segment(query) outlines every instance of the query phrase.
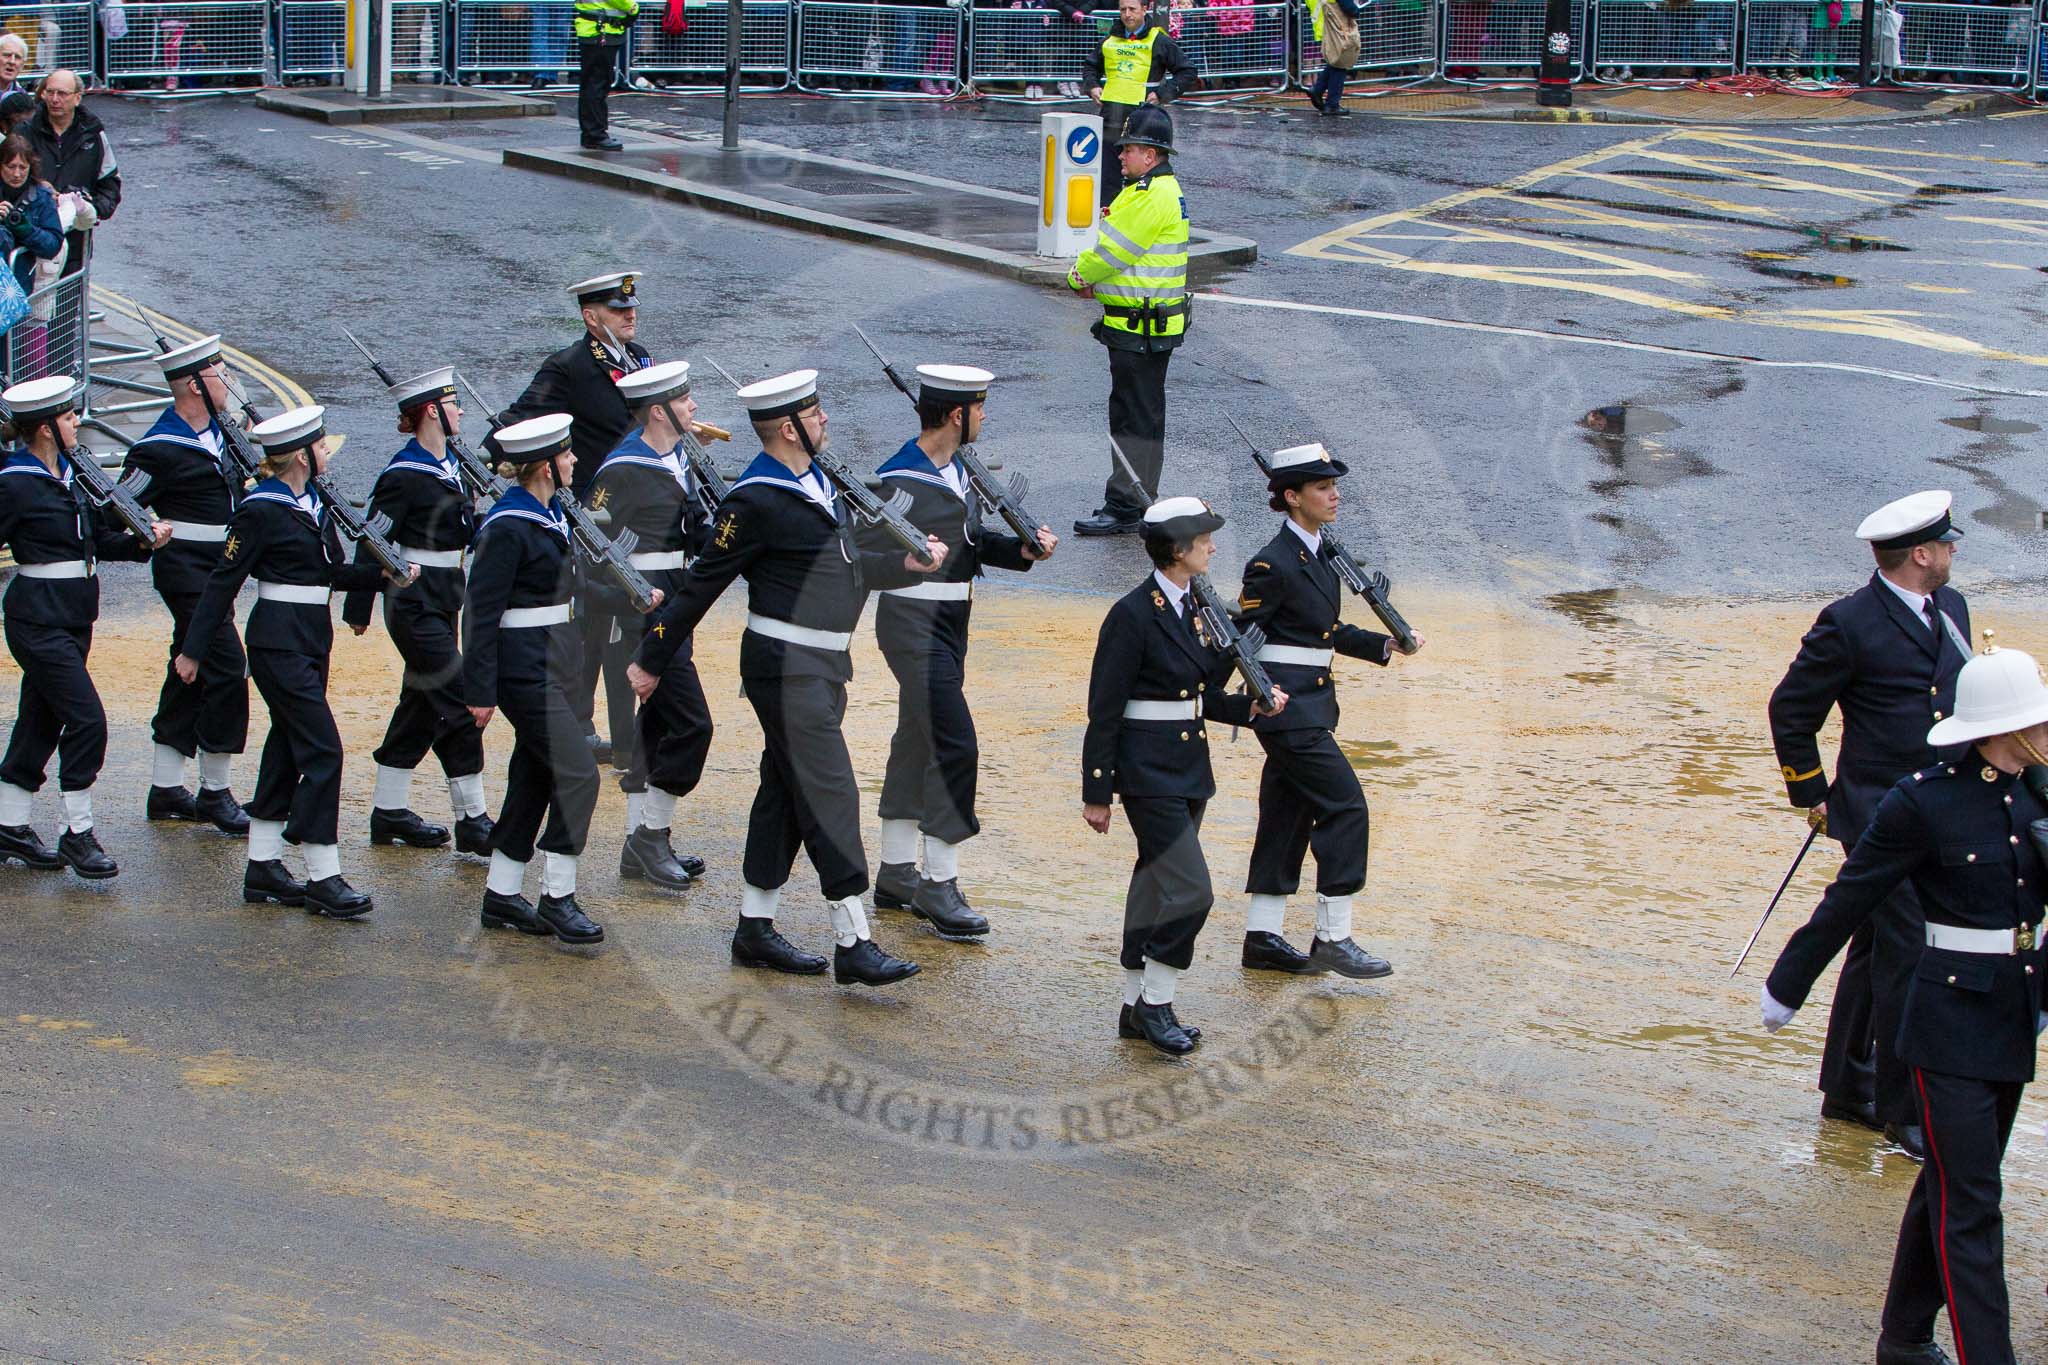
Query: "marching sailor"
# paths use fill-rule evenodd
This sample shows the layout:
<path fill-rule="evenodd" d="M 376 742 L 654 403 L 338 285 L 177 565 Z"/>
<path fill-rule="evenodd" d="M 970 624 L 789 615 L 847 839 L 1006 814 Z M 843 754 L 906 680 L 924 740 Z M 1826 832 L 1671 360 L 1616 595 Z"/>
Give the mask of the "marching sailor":
<path fill-rule="evenodd" d="M 373 909 L 372 897 L 352 887 L 340 874 L 338 824 L 344 752 L 327 696 L 332 637 L 331 590 L 371 587 L 384 577 L 376 564 L 350 564 L 325 499 L 309 482 L 327 469 L 328 448 L 320 405 L 289 410 L 252 428 L 249 434 L 264 450 L 259 482 L 241 501 L 173 666 L 181 678 L 192 683 L 219 630 L 225 628 L 239 590 L 252 574 L 259 586 L 247 633 L 251 675 L 270 712 L 270 726 L 248 812 L 250 824 L 243 892 L 245 902 L 296 905 L 333 918 L 353 918 Z M 281 858 L 287 841 L 302 846 L 307 879 L 291 878 Z"/>
<path fill-rule="evenodd" d="M 915 974 L 919 966 L 883 951 L 871 937 L 862 897 L 870 882 L 860 834 L 859 791 L 841 729 L 852 670 L 848 649 L 869 588 L 905 585 L 943 566 L 948 553 L 942 540 L 928 536 L 929 565 L 910 554 L 861 548 L 845 501 L 811 459 L 828 441 L 815 370 L 800 370 L 739 389 L 764 449 L 729 491 L 706 543 L 672 601 L 653 616 L 629 677 L 643 701 L 653 693 L 683 641 L 736 576 L 746 576 L 749 609 L 739 657 L 743 686 L 763 730 L 765 748 L 746 841 L 742 906 L 730 953 L 737 964 L 799 974 L 822 973 L 827 959 L 800 949 L 776 932 L 774 917 L 800 845 L 809 854 L 829 908 L 837 947 L 832 964 L 837 982 L 883 986 Z"/>
<path fill-rule="evenodd" d="M 369 841 L 434 849 L 449 843 L 449 828 L 423 819 L 409 805 L 413 772 L 429 750 L 436 754 L 447 782 L 457 852 L 488 856 L 491 828 L 483 788 L 484 751 L 481 734 L 463 700 L 459 618 L 465 591 L 462 560 L 475 532 L 475 510 L 449 449 L 449 437 L 460 433 L 462 410 L 456 399 L 453 367 L 441 367 L 395 385 L 388 391 L 398 410 L 398 429 L 412 438 L 390 459 L 373 484 L 366 513 L 390 517 L 390 537 L 420 573 L 411 585 L 382 593 L 385 625 L 404 663 L 400 695 L 375 758 L 376 773 Z M 377 590 L 360 588 L 346 595 L 341 616 L 358 637 L 367 631 Z M 364 562 L 369 553 L 359 545 L 356 560 Z"/>
<path fill-rule="evenodd" d="M 914 585 L 882 590 L 876 612 L 877 641 L 899 686 L 898 717 L 880 798 L 881 855 L 873 892 L 876 908 L 909 909 L 945 935 L 971 937 L 987 933 L 987 919 L 971 909 L 958 884 L 959 846 L 980 831 L 975 809 L 979 754 L 974 724 L 963 690 L 973 584 L 984 564 L 1022 572 L 1053 552 L 1058 538 L 1041 525 L 1036 544 L 983 524 L 984 509 L 954 457 L 960 446 L 980 439 L 991 372 L 954 364 L 917 366 L 919 433 L 878 469 L 882 481 L 912 498 L 908 520 L 947 545 L 945 566 Z M 921 833 L 924 869 L 917 868 Z"/>

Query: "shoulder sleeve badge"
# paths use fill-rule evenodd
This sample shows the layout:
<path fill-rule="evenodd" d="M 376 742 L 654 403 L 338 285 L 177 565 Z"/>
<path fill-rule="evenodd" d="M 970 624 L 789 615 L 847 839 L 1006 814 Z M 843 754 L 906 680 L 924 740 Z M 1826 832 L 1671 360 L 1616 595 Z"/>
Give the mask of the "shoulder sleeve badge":
<path fill-rule="evenodd" d="M 713 544 L 717 550 L 730 550 L 736 542 L 738 533 L 738 523 L 736 513 L 728 511 L 716 528 Z"/>

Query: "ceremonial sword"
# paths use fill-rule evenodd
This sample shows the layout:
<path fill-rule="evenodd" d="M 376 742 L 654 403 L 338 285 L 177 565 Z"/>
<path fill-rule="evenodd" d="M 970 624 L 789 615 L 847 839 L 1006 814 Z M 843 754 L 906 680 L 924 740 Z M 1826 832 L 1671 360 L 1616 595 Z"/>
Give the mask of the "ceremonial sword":
<path fill-rule="evenodd" d="M 1808 851 L 1824 826 L 1817 824 L 1810 829 L 1807 838 L 1793 861 L 1777 891 L 1749 939 L 1741 955 L 1731 971 L 1731 979 L 1739 973 L 1741 967 L 1758 940 L 1763 929 Z"/>

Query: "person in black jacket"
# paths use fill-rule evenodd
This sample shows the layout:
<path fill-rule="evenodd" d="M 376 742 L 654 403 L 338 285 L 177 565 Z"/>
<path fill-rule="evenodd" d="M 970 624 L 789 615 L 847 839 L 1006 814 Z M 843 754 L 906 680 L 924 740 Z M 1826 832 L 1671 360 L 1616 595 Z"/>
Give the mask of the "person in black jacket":
<path fill-rule="evenodd" d="M 108 732 L 105 711 L 86 665 L 99 603 L 97 559 L 143 561 L 172 534 L 169 525 L 154 521 L 152 544 L 143 544 L 124 526 L 91 506 L 73 474 L 72 460 L 93 458 L 76 444 L 79 383 L 68 375 L 33 379 L 0 392 L 10 438 L 22 443 L 0 465 L 0 542 L 11 550 L 17 566 L 0 607 L 7 644 L 22 672 L 19 704 L 0 770 L 0 860 L 43 870 L 68 866 L 85 879 L 105 879 L 119 872 L 93 833 L 92 790 L 104 758 Z M 44 846 L 29 822 L 32 794 L 42 786 L 51 753 L 57 753 L 65 828 L 55 851 Z"/>
<path fill-rule="evenodd" d="M 244 582 L 254 575 L 259 593 L 247 629 L 250 672 L 271 714 L 254 794 L 246 806 L 250 824 L 243 893 L 245 903 L 297 905 L 332 918 L 354 918 L 373 909 L 372 897 L 352 887 L 340 874 L 338 821 L 344 753 L 327 695 L 332 638 L 331 590 L 372 586 L 383 577 L 377 565 L 350 564 L 323 495 L 309 483 L 328 466 L 323 407 L 309 406 L 288 411 L 255 426 L 249 434 L 265 451 L 258 482 L 241 501 L 173 666 L 184 681 L 193 683 Z M 286 841 L 302 846 L 308 875 L 303 882 L 290 876 L 281 858 Z"/>
<path fill-rule="evenodd" d="M 1964 598 L 1948 585 L 1957 539 L 1948 492 L 1929 491 L 1894 501 L 1865 519 L 1856 534 L 1871 545 L 1878 566 L 1866 586 L 1822 610 L 1768 704 L 1773 742 L 1791 805 L 1849 852 L 1863 833 L 1883 795 L 1904 775 L 1954 756 L 1929 746 L 1926 727 L 1954 711 L 1957 677 L 1969 653 L 1970 614 Z M 1850 941 L 1834 997 L 1819 1076 L 1823 1115 L 1881 1129 L 1914 1156 L 1920 1153 L 1916 1100 L 1908 1073 L 1891 1047 L 1922 936 L 1923 915 L 1911 885 L 1903 882 Z M 1842 714 L 1842 737 L 1833 784 L 1826 779 L 1817 734 L 1834 708 Z"/>
<path fill-rule="evenodd" d="M 246 835 L 250 822 L 228 786 L 232 758 L 246 749 L 249 715 L 246 655 L 233 621 L 223 622 L 201 658 L 197 682 L 186 683 L 171 664 L 184 649 L 191 620 L 227 538 L 229 521 L 244 490 L 242 469 L 226 447 L 229 437 L 217 418 L 229 401 L 220 359 L 220 337 L 214 334 L 163 353 L 157 358 L 173 401 L 127 455 L 124 469 L 144 476 L 136 496 L 173 525 L 173 542 L 152 558 L 153 583 L 172 615 L 173 628 L 157 710 L 152 722 L 155 759 L 145 815 L 155 821 L 209 822 L 225 833 Z M 197 798 L 186 784 L 185 766 L 196 754 L 201 778 Z"/>
<path fill-rule="evenodd" d="M 74 274 L 86 264 L 88 231 L 97 223 L 112 218 L 123 194 L 117 159 L 102 122 L 81 104 L 82 85 L 75 71 L 58 68 L 43 80 L 36 93 L 41 106 L 22 128 L 36 152 L 42 174 L 58 195 L 76 194 L 82 202 L 80 212 L 85 221 L 65 235 L 69 249 L 64 274 Z"/>
<path fill-rule="evenodd" d="M 420 573 L 412 585 L 383 594 L 385 624 L 404 663 L 400 695 L 374 759 L 377 768 L 370 823 L 370 842 L 433 848 L 449 843 L 449 829 L 423 819 L 409 807 L 413 772 L 430 749 L 439 759 L 448 787 L 457 852 L 488 856 L 492 826 L 483 795 L 483 740 L 462 698 L 459 616 L 464 598 L 463 558 L 475 531 L 474 507 L 449 448 L 450 437 L 460 434 L 462 410 L 455 397 L 453 367 L 442 367 L 394 385 L 388 393 L 399 409 L 398 428 L 412 438 L 391 458 L 373 485 L 366 511 L 391 518 L 390 537 Z M 367 632 L 376 588 L 359 588 L 346 595 L 342 616 L 356 635 Z M 358 545 L 357 562 L 367 562 L 369 552 Z"/>
<path fill-rule="evenodd" d="M 2002 1254 L 2001 1163 L 2025 1086 L 2035 1074 L 2036 1039 L 2043 1025 L 2041 920 L 2048 891 L 2048 800 L 2048 688 L 2034 659 L 2020 651 L 1989 647 L 1960 669 L 1954 712 L 1924 731 L 1924 745 L 1955 756 L 1905 776 L 1883 796 L 1808 923 L 1790 937 L 1760 995 L 1764 1028 L 1774 1033 L 1792 1018 L 1834 955 L 1888 906 L 1897 887 L 1910 882 L 1924 916 L 1893 1043 L 1918 1100 L 1927 1154 L 1899 1231 L 1876 1353 L 1877 1365 L 1945 1365 L 1949 1358 L 1932 1340 L 1937 1311 L 1946 1306 L 1959 1357 L 1971 1365 L 2010 1365 L 2014 1361 Z"/>
<path fill-rule="evenodd" d="M 1164 105 L 1197 83 L 1200 75 L 1174 39 L 1151 22 L 1148 0 L 1119 0 L 1117 19 L 1104 39 L 1085 59 L 1082 85 L 1090 99 L 1097 101 L 1103 122 L 1103 145 L 1100 205 L 1109 206 L 1123 187 L 1124 177 L 1116 152 L 1122 142 L 1124 125 L 1134 110 L 1144 104 Z"/>
<path fill-rule="evenodd" d="M 1203 628 L 1190 585 L 1208 566 L 1223 518 L 1197 497 L 1170 497 L 1153 503 L 1144 514 L 1142 536 L 1154 570 L 1111 608 L 1100 629 L 1092 665 L 1082 752 L 1082 818 L 1097 833 L 1108 832 L 1113 796 L 1120 796 L 1137 841 L 1137 855 L 1126 896 L 1121 954 L 1124 982 L 1119 1037 L 1142 1039 L 1173 1056 L 1193 1051 L 1201 1031 L 1182 1024 L 1174 1011 L 1177 978 L 1192 962 L 1195 942 L 1213 903 L 1213 887 L 1198 837 L 1206 805 L 1215 792 L 1204 721 L 1247 725 L 1255 715 L 1284 714 L 1288 696 L 1276 686 L 1276 707 L 1269 713 L 1247 695 L 1224 690 L 1232 659 Z"/>
<path fill-rule="evenodd" d="M 1339 716 L 1332 660 L 1337 654 L 1385 666 L 1395 655 L 1393 638 L 1341 621 L 1342 582 L 1328 558 L 1321 531 L 1334 522 L 1341 500 L 1336 480 L 1349 471 L 1319 443 L 1276 450 L 1269 460 L 1270 505 L 1288 520 L 1244 568 L 1239 606 L 1242 624 L 1262 627 L 1268 640 L 1260 656 L 1276 684 L 1286 688 L 1292 700 L 1284 715 L 1255 721 L 1252 727 L 1267 755 L 1260 783 L 1259 812 L 1246 888 L 1251 897 L 1242 960 L 1245 968 L 1305 974 L 1333 971 L 1352 978 L 1385 977 L 1393 967 L 1360 948 L 1352 938 L 1353 896 L 1365 886 L 1369 843 L 1369 811 L 1358 777 L 1333 738 Z M 1298 887 L 1304 858 L 1312 847 L 1317 861 L 1317 911 L 1311 952 L 1303 955 L 1283 937 L 1285 904 Z"/>
<path fill-rule="evenodd" d="M 918 584 L 881 590 L 876 619 L 877 640 L 899 688 L 897 722 L 880 797 L 881 847 L 873 894 L 876 908 L 908 909 L 946 935 L 971 938 L 988 932 L 988 920 L 971 908 L 958 884 L 959 846 L 981 829 L 975 810 L 980 755 L 972 716 L 963 692 L 974 581 L 988 565 L 1021 572 L 1052 553 L 1059 540 L 1046 526 L 1031 545 L 994 525 L 984 525 L 985 509 L 955 459 L 960 446 L 980 440 L 991 372 L 953 364 L 917 366 L 919 432 L 877 471 L 888 488 L 910 496 L 909 521 L 947 544 L 947 564 Z M 866 537 L 879 549 L 884 533 L 872 528 Z M 920 834 L 925 857 L 922 875 L 917 864 Z"/>

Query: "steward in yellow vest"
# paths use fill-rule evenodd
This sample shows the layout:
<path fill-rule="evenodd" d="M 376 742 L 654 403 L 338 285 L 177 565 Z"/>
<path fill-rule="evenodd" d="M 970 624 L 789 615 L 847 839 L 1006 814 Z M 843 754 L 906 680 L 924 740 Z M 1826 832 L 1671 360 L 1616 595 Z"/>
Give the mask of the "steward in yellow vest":
<path fill-rule="evenodd" d="M 578 115 L 581 146 L 599 150 L 620 150 L 623 145 L 609 134 L 607 97 L 616 73 L 618 56 L 639 11 L 639 0 L 575 0 L 573 27 L 579 50 L 579 78 Z"/>
<path fill-rule="evenodd" d="M 1150 23 L 1147 0 L 1118 0 L 1119 17 L 1098 49 L 1090 53 L 1085 63 L 1083 86 L 1098 103 L 1103 122 L 1103 143 L 1111 152 L 1122 143 L 1124 125 L 1133 110 L 1147 104 L 1162 105 L 1184 93 L 1200 78 L 1198 72 L 1172 37 Z M 1122 188 L 1123 178 L 1113 156 L 1105 159 L 1100 203 L 1109 205 Z"/>

